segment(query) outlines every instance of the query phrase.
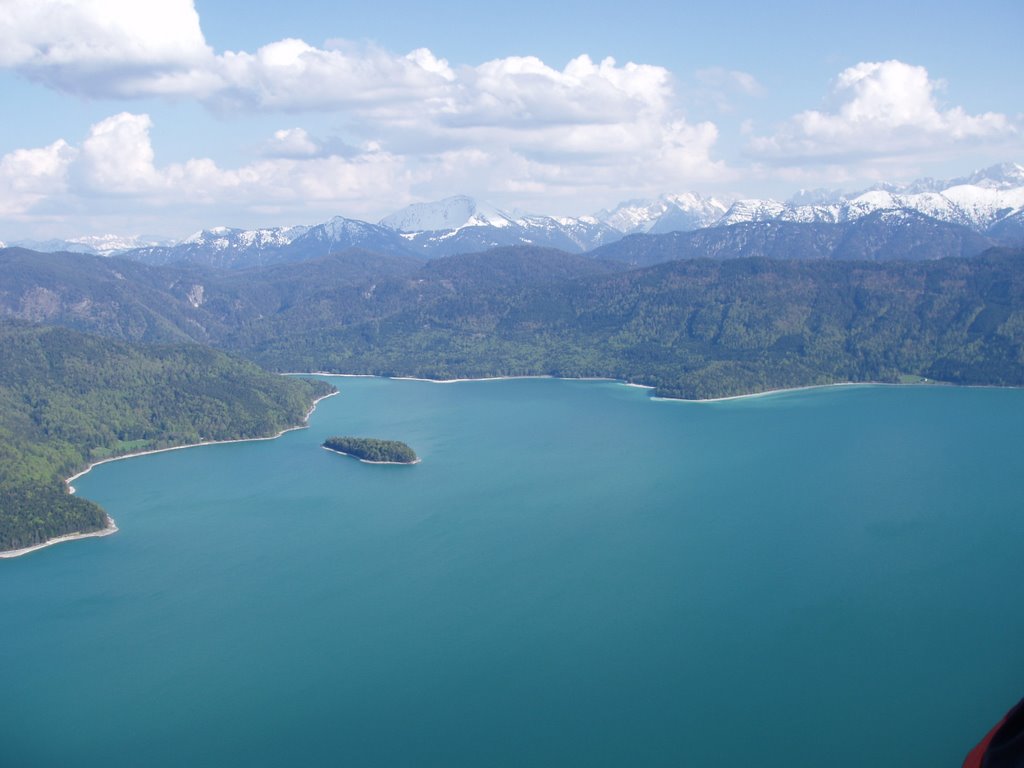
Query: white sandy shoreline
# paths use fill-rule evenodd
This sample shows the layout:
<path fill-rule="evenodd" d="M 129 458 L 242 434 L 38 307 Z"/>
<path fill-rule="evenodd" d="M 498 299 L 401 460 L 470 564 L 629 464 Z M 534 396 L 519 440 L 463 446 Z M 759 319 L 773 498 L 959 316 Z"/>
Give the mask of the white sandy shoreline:
<path fill-rule="evenodd" d="M 107 515 L 107 526 L 97 531 L 67 534 L 53 538 L 39 544 L 15 550 L 0 551 L 0 559 L 8 559 L 22 556 L 41 549 L 57 544 L 80 539 L 104 537 L 115 533 L 119 530 L 113 518 Z"/>
<path fill-rule="evenodd" d="M 537 379 L 542 379 L 612 381 L 611 379 L 596 378 L 576 379 L 571 379 L 560 377 L 556 377 L 549 375 L 523 375 L 518 376 L 479 377 L 467 378 L 443 379 L 434 379 L 406 376 L 385 377 L 395 381 L 409 381 L 422 382 L 436 384 L 450 384 L 468 382 L 503 381 L 512 380 Z"/>
<path fill-rule="evenodd" d="M 108 458 L 91 463 L 84 470 L 64 480 L 70 494 L 76 492 L 71 482 L 88 473 L 95 467 L 106 463 L 148 455 L 210 445 L 270 440 L 276 439 L 287 432 L 308 428 L 308 421 L 320 401 L 341 393 L 336 391 L 315 399 L 300 425 L 283 429 L 273 436 L 212 441 L 205 441 L 197 443 L 136 452 Z M 33 546 L 15 550 L 0 551 L 0 559 L 7 559 L 21 556 L 57 544 L 81 539 L 101 537 L 113 534 L 119 530 L 113 519 L 108 515 L 108 526 L 98 531 L 68 534 L 52 538 Z"/>
<path fill-rule="evenodd" d="M 775 389 L 752 393 L 715 398 L 695 399 L 672 398 L 666 397 L 652 397 L 651 400 L 662 402 L 712 403 L 758 398 L 772 395 L 829 388 L 838 387 L 877 386 L 911 386 L 888 383 L 862 382 L 838 382 L 834 383 Z"/>
<path fill-rule="evenodd" d="M 352 378 L 382 378 L 395 381 L 408 381 L 435 384 L 452 384 L 466 382 L 477 382 L 546 379 L 565 381 L 599 381 L 616 383 L 628 387 L 655 391 L 656 386 L 643 384 L 607 377 L 558 377 L 550 375 L 534 375 L 436 379 L 407 376 L 376 376 L 372 374 L 355 374 L 333 373 L 325 371 L 315 372 L 291 372 L 282 375 L 313 375 Z M 810 385 L 769 390 L 759 392 L 716 398 L 694 399 L 667 397 L 650 397 L 652 401 L 696 403 L 711 403 L 754 398 L 777 394 L 833 387 L 864 386 L 913 386 L 913 385 L 884 382 L 836 382 L 838 383 Z"/>
<path fill-rule="evenodd" d="M 656 390 L 655 386 L 642 384 L 606 377 L 557 377 L 549 375 L 526 375 L 522 376 L 509 376 L 438 380 L 414 377 L 381 377 L 397 381 L 413 381 L 437 384 L 450 384 L 464 382 L 477 382 L 534 379 L 551 379 L 565 381 L 601 381 L 617 383 L 623 386 L 648 390 Z M 910 386 L 892 383 L 858 382 L 839 382 L 835 383 L 775 389 L 752 393 L 716 398 L 693 399 L 669 397 L 651 397 L 651 401 L 697 403 L 711 403 L 762 397 L 770 395 L 833 387 L 862 386 Z M 336 376 L 373 377 L 369 375 L 338 374 L 321 373 L 319 375 Z"/>
<path fill-rule="evenodd" d="M 325 445 L 321 445 L 321 448 L 327 451 L 348 457 L 353 458 L 362 463 L 368 464 L 383 465 L 410 466 L 421 463 L 422 459 L 418 457 L 414 462 L 376 461 L 364 459 L 352 454 L 328 447 Z"/>
<path fill-rule="evenodd" d="M 975 388 L 992 389 L 1012 389 L 1016 387 L 1003 387 L 996 385 L 960 385 L 930 380 L 926 382 L 903 383 L 893 382 L 838 382 L 776 389 L 753 393 L 716 398 L 696 399 L 690 399 L 663 397 L 652 397 L 651 400 L 662 402 L 713 403 L 758 398 L 773 395 L 839 387 L 899 387 L 903 388 L 912 387 L 953 387 L 969 389 Z"/>
<path fill-rule="evenodd" d="M 958 385 L 945 382 L 929 380 L 925 382 L 902 383 L 894 382 L 838 382 L 790 387 L 716 398 L 695 399 L 653 396 L 649 400 L 661 402 L 700 403 L 714 403 L 764 397 L 772 395 L 836 387 L 903 387 L 922 386 L 937 387 L 954 386 L 964 388 L 1015 388 L 996 385 Z M 349 378 L 379 378 L 397 381 L 409 381 L 436 384 L 452 384 L 464 382 L 476 382 L 545 379 L 565 381 L 599 381 L 616 383 L 623 386 L 648 390 L 656 390 L 655 386 L 641 384 L 609 377 L 559 377 L 541 374 L 532 375 L 443 379 L 435 379 L 407 376 L 379 376 L 372 374 L 356 374 L 334 373 L 327 371 L 315 372 L 292 372 L 282 375 L 312 375 Z"/>

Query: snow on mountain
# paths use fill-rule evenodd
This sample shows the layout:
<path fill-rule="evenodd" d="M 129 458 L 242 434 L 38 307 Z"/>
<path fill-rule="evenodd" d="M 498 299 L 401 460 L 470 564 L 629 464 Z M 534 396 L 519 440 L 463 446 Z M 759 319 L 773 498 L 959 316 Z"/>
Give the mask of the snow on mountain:
<path fill-rule="evenodd" d="M 602 211 L 595 215 L 598 220 L 623 234 L 646 233 L 659 233 L 682 230 L 693 230 L 709 226 L 718 220 L 726 211 L 726 206 L 715 198 L 689 192 L 680 194 L 664 194 L 654 200 L 634 199 L 621 203 L 612 211 Z"/>
<path fill-rule="evenodd" d="M 112 256 L 134 248 L 167 245 L 173 242 L 172 240 L 151 235 L 123 236 L 112 234 L 84 236 L 69 239 L 67 243 L 91 248 L 93 253 L 103 256 Z"/>
<path fill-rule="evenodd" d="M 177 243 L 178 246 L 191 245 L 199 245 L 218 250 L 222 250 L 279 248 L 287 245 L 307 231 L 310 227 L 294 226 L 249 230 L 221 226 L 197 232 Z"/>
<path fill-rule="evenodd" d="M 632 199 L 621 203 L 611 211 L 601 210 L 594 217 L 623 234 L 632 234 L 646 231 L 666 211 L 666 205 L 660 200 L 654 200 Z"/>
<path fill-rule="evenodd" d="M 1024 166 L 1017 163 L 1007 162 L 991 166 L 977 171 L 967 176 L 956 179 L 946 185 L 948 187 L 968 185 L 990 189 L 997 189 L 1006 190 L 1014 188 L 1024 187 Z"/>
<path fill-rule="evenodd" d="M 809 205 L 828 205 L 841 202 L 848 197 L 842 192 L 837 190 L 823 188 L 818 188 L 814 189 L 800 189 L 786 201 L 786 204 L 794 206 Z"/>
<path fill-rule="evenodd" d="M 469 196 L 455 196 L 431 203 L 413 204 L 381 220 L 380 225 L 396 232 L 415 250 L 429 256 L 450 255 L 501 246 L 528 245 L 557 248 L 573 252 L 585 251 L 620 237 L 621 233 L 592 217 L 558 218 L 542 215 L 513 215 L 493 206 L 479 203 Z"/>
<path fill-rule="evenodd" d="M 63 252 L 82 253 L 92 255 L 108 256 L 117 255 L 125 251 L 136 248 L 166 244 L 172 241 L 151 236 L 122 236 L 107 234 L 76 237 L 68 239 L 35 240 L 25 239 L 12 242 L 10 245 L 46 253 Z"/>
<path fill-rule="evenodd" d="M 649 233 L 656 234 L 678 231 L 691 231 L 711 226 L 726 212 L 727 206 L 718 199 L 705 197 L 692 193 L 665 195 L 661 198 L 668 203 L 666 210 L 648 230 Z"/>
<path fill-rule="evenodd" d="M 97 254 L 95 249 L 88 245 L 74 242 L 69 240 L 57 239 L 42 240 L 26 239 L 23 239 L 10 242 L 11 247 L 19 247 L 43 253 L 70 252 L 75 253 L 83 253 L 93 255 Z"/>
<path fill-rule="evenodd" d="M 917 179 L 910 183 L 904 185 L 881 182 L 863 191 L 886 191 L 902 195 L 911 195 L 932 192 L 943 192 L 953 187 L 966 185 L 995 190 L 1007 190 L 1024 186 L 1024 166 L 1010 161 L 977 170 L 966 176 L 945 180 L 928 177 Z"/>
<path fill-rule="evenodd" d="M 473 226 L 489 226 L 501 228 L 514 224 L 514 219 L 508 214 L 490 205 L 477 203 L 473 198 L 463 195 L 458 195 L 434 202 L 412 204 L 382 219 L 380 225 L 399 232 L 409 233 L 451 231 Z"/>
<path fill-rule="evenodd" d="M 788 208 L 802 208 L 811 206 L 787 206 L 782 203 L 772 200 L 745 199 L 734 202 L 723 216 L 716 222 L 716 226 L 722 226 L 740 223 L 766 221 L 778 219 Z"/>
<path fill-rule="evenodd" d="M 405 241 L 400 234 L 383 226 L 339 216 L 335 216 L 328 221 L 308 228 L 301 236 L 295 238 L 288 246 L 292 257 L 311 257 L 350 248 L 362 248 L 392 255 L 407 254 L 409 250 Z"/>
<path fill-rule="evenodd" d="M 10 244 L 42 251 L 76 251 L 89 254 L 120 255 L 156 264 L 183 261 L 217 267 L 239 268 L 315 258 L 354 247 L 393 255 L 443 256 L 484 250 L 498 246 L 531 245 L 582 253 L 613 242 L 628 234 L 684 232 L 749 222 L 850 223 L 879 212 L 889 212 L 884 221 L 920 215 L 967 227 L 1000 243 L 1014 244 L 1024 239 L 1024 165 L 1004 162 L 951 181 L 920 179 L 908 185 L 881 184 L 849 196 L 829 189 L 802 190 L 785 202 L 742 198 L 726 206 L 720 199 L 695 193 L 665 194 L 653 200 L 629 200 L 594 216 L 560 217 L 511 214 L 463 195 L 408 206 L 375 224 L 337 216 L 322 224 L 246 230 L 224 227 L 202 230 L 173 245 L 150 237 L 91 236 L 49 241 L 22 240 Z"/>
<path fill-rule="evenodd" d="M 586 251 L 621 238 L 621 233 L 593 217 L 554 217 L 534 215 L 523 215 L 514 222 L 522 231 L 521 237 L 525 242 L 559 248 L 570 251 Z"/>
<path fill-rule="evenodd" d="M 965 226 L 982 233 L 1001 219 L 1024 207 L 1024 185 L 1013 188 L 962 184 L 936 191 L 902 194 L 880 189 L 869 190 L 849 199 L 830 204 L 797 205 L 768 200 L 738 200 L 716 224 L 720 225 L 773 220 L 800 222 L 843 222 L 852 221 L 877 211 L 914 211 L 942 221 Z"/>
<path fill-rule="evenodd" d="M 381 228 L 363 221 L 350 219 L 338 215 L 328 221 L 321 224 L 306 228 L 307 232 L 301 233 L 306 237 L 332 243 L 348 241 L 353 238 L 359 238 L 378 233 Z"/>

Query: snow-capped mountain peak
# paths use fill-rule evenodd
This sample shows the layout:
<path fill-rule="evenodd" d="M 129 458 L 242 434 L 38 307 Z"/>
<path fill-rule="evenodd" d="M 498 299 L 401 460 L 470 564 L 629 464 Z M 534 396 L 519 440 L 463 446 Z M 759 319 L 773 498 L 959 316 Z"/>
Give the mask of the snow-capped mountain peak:
<path fill-rule="evenodd" d="M 380 220 L 380 225 L 399 232 L 430 232 L 458 230 L 464 227 L 483 226 L 506 227 L 515 223 L 510 215 L 495 207 L 480 203 L 468 196 L 458 195 L 434 202 L 414 203 Z"/>
<path fill-rule="evenodd" d="M 355 248 L 393 255 L 445 256 L 504 246 L 528 245 L 583 252 L 635 233 L 660 234 L 744 223 L 790 222 L 800 224 L 844 224 L 869 216 L 886 222 L 925 217 L 968 228 L 1001 244 L 1024 242 L 1024 164 L 1001 163 L 952 181 L 920 179 L 908 185 L 879 184 L 858 193 L 848 194 L 826 190 L 801 191 L 784 203 L 774 200 L 742 199 L 729 202 L 692 192 L 664 194 L 655 199 L 623 201 L 611 211 L 579 217 L 510 213 L 462 194 L 434 202 L 413 204 L 386 217 L 378 224 L 337 216 L 321 224 L 245 230 L 221 226 L 199 231 L 174 245 L 150 237 L 85 236 L 69 240 L 17 241 L 9 244 L 41 251 L 76 251 L 89 254 L 122 255 L 156 264 L 185 261 L 217 267 L 240 267 L 303 260 Z"/>
<path fill-rule="evenodd" d="M 1003 190 L 1018 187 L 1024 187 L 1024 165 L 1012 162 L 1006 162 L 978 170 L 967 176 L 953 181 L 950 186 L 969 185 L 990 189 L 999 189 Z"/>
<path fill-rule="evenodd" d="M 726 213 L 727 205 L 713 197 L 708 197 L 692 192 L 674 194 L 664 194 L 653 200 L 635 199 L 622 202 L 611 211 L 602 211 L 594 215 L 596 219 L 624 234 L 643 233 L 656 233 L 680 230 L 694 230 L 711 225 Z"/>
<path fill-rule="evenodd" d="M 1007 163 L 977 172 L 970 177 L 982 184 L 967 183 L 963 180 L 953 183 L 924 179 L 907 186 L 878 185 L 857 195 L 824 204 L 801 204 L 793 200 L 786 204 L 771 200 L 738 200 L 719 221 L 719 225 L 775 220 L 798 222 L 848 222 L 879 211 L 909 211 L 983 232 L 1001 220 L 1019 211 L 1024 205 L 1024 168 L 1017 164 Z M 1013 183 L 1019 174 L 1021 183 Z"/>
<path fill-rule="evenodd" d="M 169 244 L 174 241 L 170 239 L 146 235 L 134 236 L 122 236 L 111 234 L 72 237 L 68 242 L 90 248 L 99 255 L 108 256 L 123 252 L 134 248 L 145 247 L 150 247 Z"/>
<path fill-rule="evenodd" d="M 784 204 L 773 200 L 744 199 L 735 201 L 724 215 L 718 222 L 719 225 L 728 225 L 745 222 L 755 222 L 772 220 L 780 217 L 787 208 Z"/>
<path fill-rule="evenodd" d="M 135 248 L 150 247 L 171 244 L 172 240 L 151 236 L 123 236 L 107 234 L 74 237 L 66 240 L 56 239 L 43 241 L 35 240 L 20 240 L 12 242 L 11 245 L 23 247 L 42 252 L 55 252 L 62 251 L 103 256 L 114 256 Z"/>
<path fill-rule="evenodd" d="M 249 230 L 219 226 L 209 229 L 199 231 L 180 241 L 177 245 L 187 245 L 204 246 L 220 249 L 255 248 L 257 249 L 279 247 L 287 245 L 310 229 L 304 226 L 290 226 Z"/>
<path fill-rule="evenodd" d="M 201 244 L 226 234 L 230 231 L 227 227 L 220 226 L 197 231 L 179 241 L 177 245 Z M 234 231 L 239 232 L 244 231 L 239 229 Z"/>

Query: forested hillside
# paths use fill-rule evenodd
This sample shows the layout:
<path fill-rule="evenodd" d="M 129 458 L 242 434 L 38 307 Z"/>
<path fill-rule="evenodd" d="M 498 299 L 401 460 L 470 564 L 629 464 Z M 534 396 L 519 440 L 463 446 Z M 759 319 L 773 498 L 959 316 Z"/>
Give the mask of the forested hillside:
<path fill-rule="evenodd" d="M 327 384 L 268 374 L 252 364 L 199 345 L 137 347 L 60 328 L 0 322 L 0 502 L 0 550 L 26 547 L 63 534 L 101 529 L 106 517 L 96 505 L 68 494 L 61 480 L 91 462 L 119 454 L 204 441 L 273 435 L 283 429 L 300 423 L 315 397 L 330 391 Z"/>
<path fill-rule="evenodd" d="M 1024 252 L 994 249 L 972 258 L 869 262 L 826 259 L 696 259 L 671 261 L 644 268 L 534 247 L 518 247 L 421 262 L 354 251 L 304 263 L 248 272 L 180 271 L 70 255 L 0 253 L 15 278 L 0 296 L 0 312 L 21 317 L 32 296 L 49 295 L 47 320 L 123 338 L 135 338 L 137 328 L 167 329 L 242 355 L 274 371 L 323 370 L 448 378 L 516 374 L 609 376 L 655 385 L 661 395 L 704 398 L 835 381 L 895 381 L 902 373 L 956 383 L 1023 384 Z M 138 318 L 161 318 L 147 325 Z"/>
<path fill-rule="evenodd" d="M 770 260 L 676 261 L 641 270 L 525 284 L 500 265 L 486 275 L 474 270 L 446 277 L 441 286 L 420 287 L 400 311 L 349 325 L 324 325 L 252 340 L 244 352 L 270 368 L 420 376 L 436 378 L 537 374 L 614 377 L 656 386 L 660 395 L 703 398 L 838 381 L 896 381 L 903 373 L 956 383 L 1024 385 L 1024 260 L 1018 252 L 993 252 L 981 258 L 887 263 Z"/>

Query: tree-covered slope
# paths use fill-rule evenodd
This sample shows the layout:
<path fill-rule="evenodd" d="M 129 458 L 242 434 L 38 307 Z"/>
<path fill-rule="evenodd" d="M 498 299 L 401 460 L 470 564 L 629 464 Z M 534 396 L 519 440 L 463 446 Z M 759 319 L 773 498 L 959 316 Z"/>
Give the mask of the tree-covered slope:
<path fill-rule="evenodd" d="M 516 247 L 433 260 L 427 263 L 354 251 L 311 262 L 243 272 L 144 272 L 118 271 L 129 285 L 137 282 L 139 310 L 179 318 L 174 328 L 202 328 L 202 340 L 276 370 L 325 370 L 448 378 L 509 374 L 612 376 L 656 385 L 666 396 L 709 397 L 836 381 L 890 381 L 905 373 L 960 383 L 1022 384 L 1020 343 L 1022 251 L 994 250 L 972 258 L 872 261 L 825 259 L 696 259 L 671 261 L 644 268 L 534 247 Z M 135 306 L 86 292 L 74 302 L 90 302 L 89 327 L 130 338 Z M 22 264 L 19 291 L 8 291 L 0 309 L 11 314 L 28 292 L 52 288 L 47 271 Z M 99 264 L 83 260 L 83 271 L 118 269 L 112 260 Z M 54 322 L 83 317 L 66 305 Z"/>
<path fill-rule="evenodd" d="M 424 289 L 399 312 L 351 325 L 327 325 L 269 339 L 245 351 L 269 367 L 437 377 L 540 374 L 615 377 L 655 385 L 662 395 L 703 398 L 838 381 L 895 381 L 902 373 L 959 383 L 1024 385 L 1024 258 L 1020 252 L 993 252 L 980 258 L 911 262 L 782 261 L 759 259 L 674 261 L 645 269 L 523 286 L 509 280 L 507 268 L 490 281 L 477 276 L 470 288 L 450 279 L 444 293 Z"/>
<path fill-rule="evenodd" d="M 129 341 L 156 343 L 193 340 L 206 341 L 217 332 L 217 327 L 207 328 L 211 318 L 195 313 L 195 306 L 202 301 L 202 290 L 193 287 L 202 285 L 205 273 L 194 268 L 166 269 L 139 264 L 129 261 L 75 253 L 39 253 L 19 248 L 8 248 L 0 250 L 0 317 L 58 325 Z"/>
<path fill-rule="evenodd" d="M 0 322 L 0 502 L 0 550 L 30 546 L 56 536 L 102 528 L 106 517 L 95 504 L 69 495 L 61 480 L 93 461 L 124 453 L 211 440 L 266 436 L 300 423 L 315 397 L 329 391 L 328 385 L 269 374 L 250 363 L 198 345 L 139 347 L 59 328 Z"/>

